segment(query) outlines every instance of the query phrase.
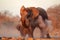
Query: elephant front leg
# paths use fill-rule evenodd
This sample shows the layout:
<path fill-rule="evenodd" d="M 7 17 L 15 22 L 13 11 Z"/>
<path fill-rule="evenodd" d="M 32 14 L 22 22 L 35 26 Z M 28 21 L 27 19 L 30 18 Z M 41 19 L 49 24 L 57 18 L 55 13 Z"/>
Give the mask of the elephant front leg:
<path fill-rule="evenodd" d="M 29 27 L 29 37 L 32 37 L 33 39 L 33 34 L 35 27 Z"/>

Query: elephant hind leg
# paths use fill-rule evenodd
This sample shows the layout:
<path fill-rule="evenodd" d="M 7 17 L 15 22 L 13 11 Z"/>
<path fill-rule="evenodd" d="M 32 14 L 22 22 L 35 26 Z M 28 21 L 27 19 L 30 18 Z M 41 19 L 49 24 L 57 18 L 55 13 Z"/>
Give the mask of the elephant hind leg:
<path fill-rule="evenodd" d="M 51 38 L 48 32 L 47 37 L 47 38 Z"/>
<path fill-rule="evenodd" d="M 41 31 L 41 37 L 44 38 L 50 38 L 50 36 L 48 32 L 49 31 L 43 30 L 45 29 L 40 29 Z"/>

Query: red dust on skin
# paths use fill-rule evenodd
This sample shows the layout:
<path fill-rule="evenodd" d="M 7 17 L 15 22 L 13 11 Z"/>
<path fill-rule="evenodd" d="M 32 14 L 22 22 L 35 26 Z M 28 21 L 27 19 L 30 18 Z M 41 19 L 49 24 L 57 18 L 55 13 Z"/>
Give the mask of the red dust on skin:
<path fill-rule="evenodd" d="M 43 9 L 42 8 L 39 9 L 39 8 L 35 8 L 35 7 L 28 7 L 28 8 L 26 8 L 23 6 L 21 7 L 21 9 L 20 8 L 21 20 L 20 21 L 22 25 L 20 25 L 20 24 L 17 26 L 17 28 L 21 32 L 21 35 L 25 37 L 27 33 L 29 35 L 29 37 L 33 37 L 33 31 L 34 31 L 35 27 L 37 27 L 38 26 L 40 29 L 41 30 L 41 33 L 43 38 L 44 37 L 44 35 L 46 35 L 49 36 L 48 32 L 47 27 L 44 21 L 44 19 L 48 19 L 48 18 L 44 18 L 47 17 L 47 14 L 46 11 Z M 32 13 L 33 15 L 30 17 L 31 19 L 30 19 L 31 21 L 30 22 L 28 18 L 25 17 L 28 15 L 28 12 L 27 12 L 28 10 L 32 10 Z M 40 15 L 43 15 L 43 16 L 40 16 Z M 35 19 L 37 17 L 37 20 Z M 26 25 L 28 25 L 27 28 Z M 37 25 L 37 26 L 34 26 L 34 25 Z M 34 22 L 34 20 L 36 21 Z M 43 13 L 41 14 L 41 13 Z M 37 16 L 38 16 L 38 17 Z M 38 25 L 39 25 L 39 26 Z M 45 34 L 46 33 L 46 34 Z"/>

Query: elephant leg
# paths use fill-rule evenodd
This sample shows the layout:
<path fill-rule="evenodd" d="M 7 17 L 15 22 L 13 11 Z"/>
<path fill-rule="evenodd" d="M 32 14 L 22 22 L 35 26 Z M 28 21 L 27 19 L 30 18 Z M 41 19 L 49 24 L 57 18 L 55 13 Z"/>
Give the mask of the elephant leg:
<path fill-rule="evenodd" d="M 41 37 L 42 38 L 46 38 L 44 37 L 45 35 L 41 27 L 39 27 L 41 34 L 40 33 Z"/>
<path fill-rule="evenodd" d="M 48 32 L 47 37 L 47 38 L 51 38 Z"/>
<path fill-rule="evenodd" d="M 50 36 L 47 29 L 43 28 L 40 28 L 41 32 L 41 37 L 43 38 L 47 38 L 45 37 L 50 38 Z"/>
<path fill-rule="evenodd" d="M 29 30 L 29 37 L 33 37 L 33 34 L 35 27 L 30 27 Z"/>

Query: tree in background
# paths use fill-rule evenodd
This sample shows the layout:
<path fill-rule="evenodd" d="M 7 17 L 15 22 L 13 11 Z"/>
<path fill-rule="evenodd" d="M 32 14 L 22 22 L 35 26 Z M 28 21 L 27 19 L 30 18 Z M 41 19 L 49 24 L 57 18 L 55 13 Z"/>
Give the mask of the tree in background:
<path fill-rule="evenodd" d="M 55 5 L 53 6 L 52 6 L 47 9 L 47 13 L 49 18 L 52 22 L 52 25 L 53 29 L 51 33 L 51 36 L 60 37 L 60 30 L 59 32 L 60 28 L 60 5 Z M 51 28 L 50 27 L 50 29 L 51 29 Z"/>

